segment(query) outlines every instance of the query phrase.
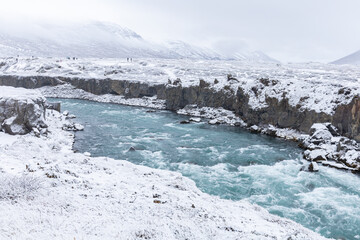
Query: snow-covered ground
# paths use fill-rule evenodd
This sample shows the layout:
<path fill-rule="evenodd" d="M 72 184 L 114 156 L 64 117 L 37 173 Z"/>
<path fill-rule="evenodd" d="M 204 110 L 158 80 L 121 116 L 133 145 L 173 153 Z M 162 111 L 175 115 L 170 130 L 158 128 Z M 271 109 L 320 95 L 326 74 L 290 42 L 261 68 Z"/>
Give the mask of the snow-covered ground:
<path fill-rule="evenodd" d="M 0 132 L 0 239 L 43 239 L 47 238 L 62 239 L 307 239 L 324 239 L 317 234 L 292 221 L 272 215 L 262 208 L 243 201 L 235 202 L 208 195 L 199 191 L 193 182 L 177 173 L 138 166 L 128 162 L 102 157 L 94 158 L 86 154 L 72 152 L 73 134 L 62 130 L 62 126 L 67 123 L 66 116 L 52 110 L 46 110 L 47 133 L 39 136 L 33 132 L 29 134 L 12 136 Z M 33 93 L 37 95 L 35 90 L 23 90 L 25 95 Z"/>
<path fill-rule="evenodd" d="M 47 86 L 39 88 L 39 90 L 43 95 L 47 97 L 58 98 L 66 98 L 81 99 L 99 102 L 106 103 L 111 103 L 143 107 L 158 109 L 165 109 L 165 100 L 160 100 L 155 97 L 131 98 L 125 98 L 124 96 L 118 95 L 107 94 L 101 95 L 96 95 L 77 88 L 69 84 L 62 84 L 64 85 L 53 86 Z"/>
<path fill-rule="evenodd" d="M 360 95 L 360 70 L 357 66 L 324 64 L 316 63 L 298 64 L 252 63 L 244 61 L 215 61 L 179 59 L 175 60 L 167 59 L 134 59 L 133 62 L 128 62 L 124 59 L 84 59 L 72 60 L 56 58 L 1 58 L 0 63 L 0 75 L 30 76 L 54 76 L 92 78 L 100 79 L 109 78 L 117 80 L 125 80 L 149 83 L 150 84 L 167 83 L 169 79 L 173 81 L 179 77 L 183 86 L 198 85 L 200 78 L 210 83 L 213 89 L 222 89 L 227 85 L 236 91 L 240 86 L 250 97 L 251 108 L 258 109 L 268 106 L 264 99 L 268 96 L 280 99 L 287 98 L 292 106 L 300 106 L 300 109 L 312 109 L 318 112 L 332 114 L 337 105 L 348 104 L 356 95 Z M 219 82 L 214 84 L 215 78 Z"/>

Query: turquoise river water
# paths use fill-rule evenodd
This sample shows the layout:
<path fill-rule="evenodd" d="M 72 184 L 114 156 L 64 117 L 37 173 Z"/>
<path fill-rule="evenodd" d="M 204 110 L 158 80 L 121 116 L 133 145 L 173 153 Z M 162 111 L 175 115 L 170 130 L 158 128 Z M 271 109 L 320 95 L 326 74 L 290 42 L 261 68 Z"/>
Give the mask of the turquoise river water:
<path fill-rule="evenodd" d="M 350 173 L 321 166 L 318 174 L 299 170 L 306 163 L 301 158 L 301 151 L 295 143 L 262 135 L 252 134 L 240 128 L 220 125 L 214 126 L 204 123 L 179 124 L 180 121 L 189 118 L 167 111 L 148 112 L 148 109 L 78 100 L 55 99 L 61 102 L 63 110 L 68 110 L 77 116 L 76 121 L 84 125 L 86 130 L 76 133 L 75 150 L 82 152 L 88 151 L 94 156 L 105 156 L 129 161 L 138 164 L 161 169 L 165 169 L 179 172 L 195 181 L 198 188 L 207 193 L 234 200 L 246 199 L 265 208 L 271 213 L 291 219 L 327 237 L 346 239 L 360 239 L 360 177 Z M 136 151 L 128 151 L 132 146 Z"/>

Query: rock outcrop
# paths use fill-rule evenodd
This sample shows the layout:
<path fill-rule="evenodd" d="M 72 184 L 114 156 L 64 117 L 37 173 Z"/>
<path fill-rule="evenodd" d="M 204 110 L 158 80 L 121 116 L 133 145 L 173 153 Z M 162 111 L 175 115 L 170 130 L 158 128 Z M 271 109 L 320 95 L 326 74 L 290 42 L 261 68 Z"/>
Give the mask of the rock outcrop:
<path fill-rule="evenodd" d="M 0 102 L 0 130 L 13 135 L 20 134 L 24 134 L 28 133 L 36 128 L 36 132 L 40 132 L 48 126 L 44 123 L 45 109 L 45 98 L 40 95 L 37 91 L 31 90 L 21 89 L 9 87 L 1 87 Z"/>
<path fill-rule="evenodd" d="M 339 135 L 338 129 L 329 123 L 322 124 L 318 123 L 313 125 L 310 129 L 310 135 L 301 141 L 300 146 L 307 150 L 304 153 L 304 158 L 312 162 L 318 162 L 324 164 L 322 165 L 330 166 L 342 169 L 350 170 L 354 172 L 360 172 L 360 150 L 359 145 L 356 141 Z"/>

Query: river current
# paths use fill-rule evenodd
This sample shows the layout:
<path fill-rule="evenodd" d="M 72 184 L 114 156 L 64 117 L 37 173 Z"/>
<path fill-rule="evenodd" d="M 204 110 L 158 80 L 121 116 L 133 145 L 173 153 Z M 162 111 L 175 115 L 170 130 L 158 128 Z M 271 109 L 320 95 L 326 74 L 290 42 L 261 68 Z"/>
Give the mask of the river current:
<path fill-rule="evenodd" d="M 209 125 L 205 121 L 200 123 L 180 124 L 182 120 L 189 118 L 167 111 L 159 111 L 153 112 L 148 109 L 78 100 L 55 99 L 61 102 L 62 108 L 77 116 L 75 120 L 85 126 L 85 130 L 76 134 L 74 149 L 81 152 L 89 152 L 94 156 L 105 156 L 155 168 L 177 171 L 194 180 L 199 189 L 209 194 L 232 200 L 246 199 L 265 208 L 271 213 L 291 219 L 327 237 L 347 239 L 360 239 L 360 177 L 351 173 L 320 166 L 320 171 L 316 173 L 300 171 L 301 167 L 307 164 L 301 157 L 302 152 L 295 143 L 257 134 L 253 134 L 241 128 L 221 125 Z"/>

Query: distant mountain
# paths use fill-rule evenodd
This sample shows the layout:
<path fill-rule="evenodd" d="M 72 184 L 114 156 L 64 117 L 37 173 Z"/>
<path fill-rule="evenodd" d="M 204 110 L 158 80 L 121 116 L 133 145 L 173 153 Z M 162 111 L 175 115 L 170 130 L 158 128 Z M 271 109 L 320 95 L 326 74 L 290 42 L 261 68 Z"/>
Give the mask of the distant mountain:
<path fill-rule="evenodd" d="M 360 50 L 354 53 L 339 59 L 331 63 L 338 64 L 353 64 L 357 65 L 359 64 L 360 66 Z"/>
<path fill-rule="evenodd" d="M 251 51 L 247 50 L 249 51 L 236 51 L 229 55 L 230 54 L 223 54 L 223 59 L 233 60 L 237 60 L 251 62 L 274 62 L 279 63 L 279 61 L 270 57 L 264 53 L 260 51 Z"/>
<path fill-rule="evenodd" d="M 211 49 L 206 48 L 202 48 L 191 45 L 182 41 L 170 41 L 166 43 L 167 48 L 171 51 L 182 57 L 186 58 L 199 59 L 211 59 L 215 60 L 218 59 L 222 59 L 225 57 L 220 54 L 216 52 Z"/>
<path fill-rule="evenodd" d="M 232 54 L 226 54 L 207 48 L 197 47 L 181 41 L 172 41 L 162 45 L 153 43 L 143 39 L 140 35 L 133 31 L 113 23 L 97 22 L 91 22 L 83 24 L 59 25 L 43 24 L 39 24 L 31 28 L 35 31 L 27 31 L 26 33 L 16 34 L 0 30 L 0 56 L 14 56 L 19 55 L 23 56 L 60 57 L 88 57 L 121 58 L 130 57 L 134 58 L 145 57 L 165 58 L 176 59 L 180 58 L 201 59 L 242 60 L 268 62 L 277 61 L 260 52 L 239 52 Z"/>
<path fill-rule="evenodd" d="M 61 57 L 73 56 L 82 57 L 175 57 L 166 49 L 162 47 L 148 42 L 141 38 L 141 36 L 129 29 L 121 27 L 115 24 L 98 22 L 93 22 L 86 24 L 76 24 L 69 26 L 45 25 L 41 25 L 37 31 L 33 33 L 28 33 L 23 36 L 5 33 L 0 33 L 0 55 L 4 56 L 15 55 L 25 55 Z"/>

